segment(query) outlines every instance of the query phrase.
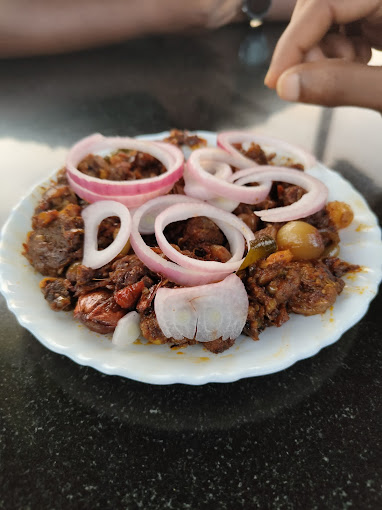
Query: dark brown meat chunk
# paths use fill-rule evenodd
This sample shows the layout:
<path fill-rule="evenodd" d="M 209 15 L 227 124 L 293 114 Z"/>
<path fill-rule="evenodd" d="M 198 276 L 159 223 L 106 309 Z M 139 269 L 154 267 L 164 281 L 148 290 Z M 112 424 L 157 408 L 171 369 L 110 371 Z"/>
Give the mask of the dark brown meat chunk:
<path fill-rule="evenodd" d="M 278 327 L 288 320 L 290 312 L 306 315 L 311 315 L 323 313 L 333 304 L 343 288 L 344 282 L 331 273 L 327 266 L 319 261 L 293 261 L 286 263 L 277 263 L 262 267 L 258 265 L 250 266 L 246 272 L 247 276 L 244 280 L 250 301 L 247 321 L 243 332 L 254 339 L 258 339 L 258 334 L 266 327 L 274 325 Z"/>
<path fill-rule="evenodd" d="M 169 136 L 163 140 L 166 142 L 171 143 L 179 147 L 187 146 L 193 149 L 206 146 L 207 144 L 206 140 L 196 135 L 191 135 L 188 131 L 184 130 L 172 129 Z"/>
<path fill-rule="evenodd" d="M 230 348 L 235 343 L 235 339 L 232 339 L 222 340 L 222 338 L 218 338 L 209 342 L 203 342 L 202 344 L 206 349 L 215 354 L 221 353 Z"/>
<path fill-rule="evenodd" d="M 140 326 L 142 334 L 149 342 L 157 344 L 162 344 L 170 342 L 174 343 L 174 339 L 168 338 L 164 335 L 159 325 L 154 311 L 152 310 L 148 313 L 142 314 L 140 318 Z"/>
<path fill-rule="evenodd" d="M 89 293 L 91 291 L 101 288 L 110 287 L 109 273 L 111 269 L 111 264 L 108 264 L 96 270 L 83 265 L 79 261 L 71 265 L 66 272 L 66 277 L 71 283 L 74 294 L 77 297 L 81 295 Z"/>
<path fill-rule="evenodd" d="M 348 263 L 339 258 L 335 257 L 329 257 L 323 260 L 324 264 L 328 267 L 331 273 L 338 278 L 350 272 L 357 272 L 361 269 L 360 266 Z"/>
<path fill-rule="evenodd" d="M 299 261 L 298 268 L 300 273 L 301 281 L 299 290 L 294 294 L 289 302 L 289 308 L 292 312 L 305 315 L 313 315 L 323 313 L 335 303 L 337 297 L 342 291 L 345 283 L 340 279 L 335 277 L 325 265 L 321 261 L 305 262 Z"/>
<path fill-rule="evenodd" d="M 267 156 L 263 150 L 262 150 L 261 146 L 255 143 L 251 143 L 247 150 L 244 149 L 241 144 L 233 144 L 234 147 L 238 150 L 245 156 L 250 159 L 251 159 L 260 165 L 269 165 Z"/>
<path fill-rule="evenodd" d="M 114 288 L 117 291 L 127 286 L 129 286 L 143 279 L 146 287 L 150 287 L 154 282 L 152 278 L 156 278 L 136 255 L 132 254 L 133 255 L 128 255 L 116 261 L 112 265 L 110 275 L 109 274 L 110 283 Z"/>
<path fill-rule="evenodd" d="M 83 232 L 83 220 L 81 216 L 81 207 L 74 204 L 69 204 L 61 211 L 45 226 L 38 227 L 33 231 L 29 233 L 24 253 L 27 258 L 34 268 L 43 275 L 50 276 L 60 276 L 68 265 L 82 258 Z"/>
<path fill-rule="evenodd" d="M 55 311 L 68 311 L 73 308 L 72 299 L 72 295 L 70 291 L 71 286 L 69 281 L 63 278 L 48 278 L 43 279 L 40 283 L 40 288 L 51 309 Z"/>
<path fill-rule="evenodd" d="M 184 249 L 192 251 L 200 246 L 200 245 L 205 243 L 219 245 L 223 245 L 225 241 L 225 236 L 214 222 L 208 218 L 201 216 L 200 216 L 187 220 L 182 236 L 177 243 L 182 250 Z"/>
<path fill-rule="evenodd" d="M 166 169 L 161 162 L 149 154 L 131 150 L 119 150 L 113 154 L 104 158 L 98 155 L 89 154 L 78 164 L 78 170 L 83 173 L 97 178 L 115 181 L 134 180 L 158 176 L 166 171 Z"/>
<path fill-rule="evenodd" d="M 46 211 L 53 210 L 60 211 L 65 208 L 69 204 L 78 204 L 78 200 L 75 194 L 67 184 L 55 184 L 47 189 L 44 193 L 38 205 L 35 210 L 35 214 L 41 213 L 42 211 Z"/>
<path fill-rule="evenodd" d="M 91 330 L 100 334 L 104 334 L 113 332 L 119 320 L 125 315 L 126 311 L 121 308 L 114 300 L 112 292 L 105 290 L 99 290 L 80 296 L 74 311 L 74 317 L 78 319 L 83 323 Z"/>

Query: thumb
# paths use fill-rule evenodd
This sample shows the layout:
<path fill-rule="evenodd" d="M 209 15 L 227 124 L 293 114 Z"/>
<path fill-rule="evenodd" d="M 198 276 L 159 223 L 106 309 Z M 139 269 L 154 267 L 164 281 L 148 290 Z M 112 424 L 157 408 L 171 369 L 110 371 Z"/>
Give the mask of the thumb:
<path fill-rule="evenodd" d="M 283 99 L 289 101 L 296 101 L 331 106 L 345 105 L 367 107 L 382 112 L 382 68 L 363 64 L 358 62 L 348 62 L 341 59 L 331 59 L 322 61 L 300 64 L 289 69 L 280 76 L 277 83 L 277 93 Z"/>

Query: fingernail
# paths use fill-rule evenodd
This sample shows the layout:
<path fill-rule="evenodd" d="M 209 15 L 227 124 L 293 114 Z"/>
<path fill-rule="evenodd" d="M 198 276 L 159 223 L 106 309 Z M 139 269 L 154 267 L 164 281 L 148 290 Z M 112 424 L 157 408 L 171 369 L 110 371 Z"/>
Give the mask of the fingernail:
<path fill-rule="evenodd" d="M 286 74 L 281 76 L 277 83 L 277 92 L 280 97 L 284 100 L 294 102 L 299 100 L 300 94 L 300 78 L 298 74 L 294 73 L 290 74 Z"/>

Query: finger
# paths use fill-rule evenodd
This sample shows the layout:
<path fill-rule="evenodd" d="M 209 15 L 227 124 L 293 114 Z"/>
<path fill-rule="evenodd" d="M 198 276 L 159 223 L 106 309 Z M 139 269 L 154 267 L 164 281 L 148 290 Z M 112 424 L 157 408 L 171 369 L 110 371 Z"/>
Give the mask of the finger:
<path fill-rule="evenodd" d="M 306 53 L 304 57 L 304 62 L 315 62 L 326 59 L 326 56 L 322 50 L 320 46 L 315 46 Z"/>
<path fill-rule="evenodd" d="M 349 62 L 337 59 L 333 59 L 312 63 L 300 64 L 282 74 L 277 83 L 277 91 L 280 97 L 288 101 L 298 101 L 329 106 L 350 105 L 372 108 L 382 112 L 382 68 L 369 66 L 356 62 Z"/>
<path fill-rule="evenodd" d="M 352 40 L 340 33 L 335 34 L 333 33 L 325 36 L 320 44 L 320 46 L 324 54 L 329 58 L 340 58 L 351 61 L 355 60 L 357 56 Z"/>
<path fill-rule="evenodd" d="M 287 69 L 302 62 L 307 51 L 318 44 L 334 23 L 345 24 L 367 17 L 377 10 L 381 0 L 298 0 L 295 11 L 290 23 L 277 44 L 265 82 L 267 86 L 274 88 L 280 75 Z"/>

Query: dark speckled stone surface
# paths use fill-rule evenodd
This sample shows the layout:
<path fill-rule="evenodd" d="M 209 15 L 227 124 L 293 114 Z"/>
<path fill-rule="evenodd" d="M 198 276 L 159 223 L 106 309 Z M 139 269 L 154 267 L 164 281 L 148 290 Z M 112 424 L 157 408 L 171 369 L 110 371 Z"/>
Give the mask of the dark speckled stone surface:
<path fill-rule="evenodd" d="M 382 509 L 382 403 L 381 296 L 376 296 L 366 317 L 332 346 L 280 373 L 226 384 L 211 384 L 200 387 L 148 385 L 113 376 L 106 376 L 47 350 L 27 331 L 21 328 L 0 297 L 0 509 L 124 508 L 129 509 L 348 509 Z M 212 130 L 261 126 L 263 130 L 304 145 L 330 166 L 340 171 L 362 192 L 381 221 L 382 174 L 381 169 L 381 148 L 382 120 L 375 112 L 343 108 L 335 111 L 316 107 L 286 105 L 262 85 L 268 61 L 282 27 L 272 26 L 256 33 L 240 26 L 193 38 L 177 37 L 145 39 L 110 48 L 62 56 L 0 62 L 0 143 L 10 137 L 22 145 L 32 142 L 66 146 L 90 132 L 134 135 L 177 127 Z M 2 180 L 8 177 L 3 164 L 0 168 Z M 1 209 L 3 222 L 9 210 Z"/>

